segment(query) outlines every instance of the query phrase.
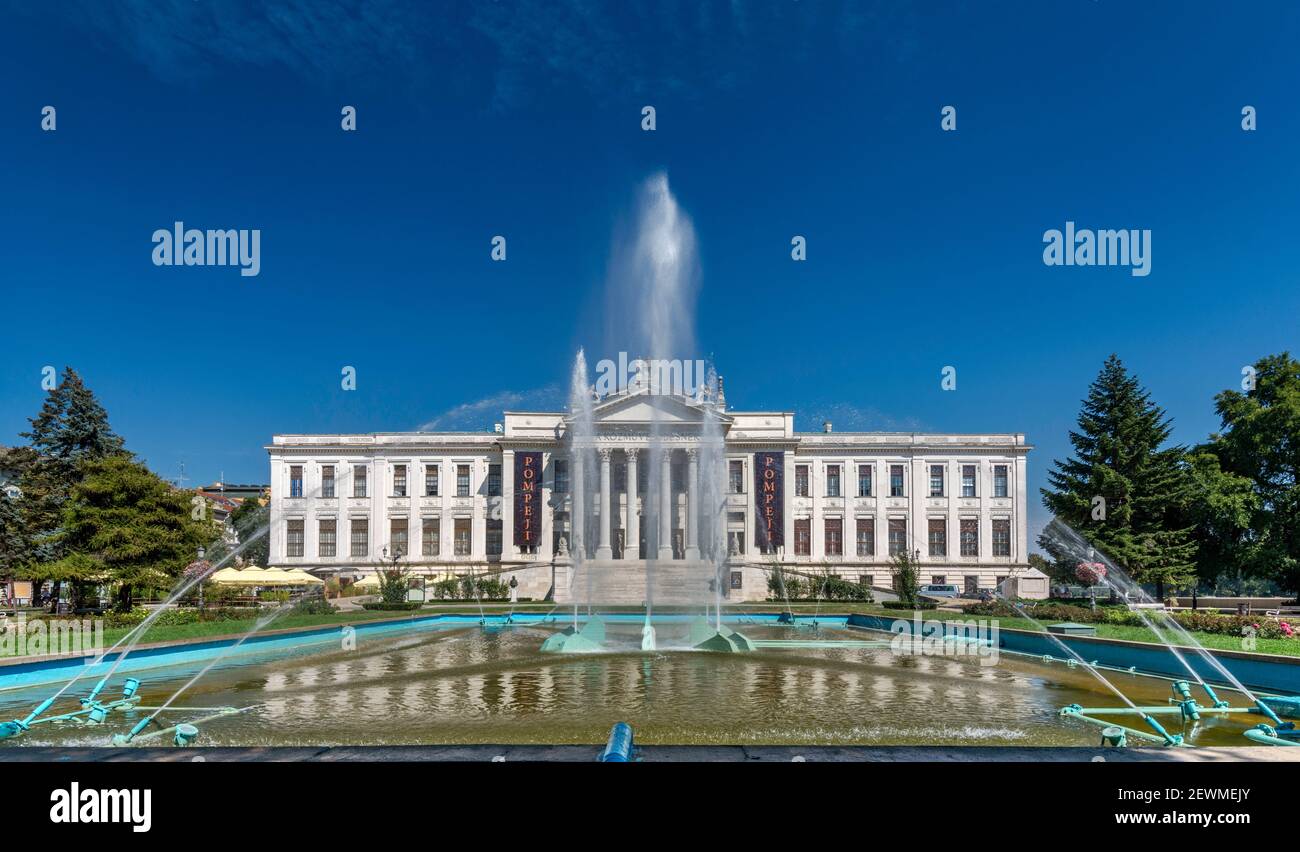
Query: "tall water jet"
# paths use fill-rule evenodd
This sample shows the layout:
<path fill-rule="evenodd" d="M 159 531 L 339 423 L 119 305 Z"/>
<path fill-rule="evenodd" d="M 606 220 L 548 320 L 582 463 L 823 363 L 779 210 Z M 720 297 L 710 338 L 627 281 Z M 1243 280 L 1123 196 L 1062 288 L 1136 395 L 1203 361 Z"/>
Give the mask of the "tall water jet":
<path fill-rule="evenodd" d="M 581 593 L 590 612 L 595 591 L 587 547 L 589 523 L 588 513 L 594 463 L 594 445 L 593 392 L 589 382 L 585 351 L 580 348 L 575 357 L 571 380 L 569 401 L 571 416 L 568 438 L 570 450 L 570 529 L 572 540 L 569 547 L 572 564 L 569 583 L 577 581 L 583 585 L 579 588 L 572 588 L 574 604 L 574 625 L 576 630 L 578 617 L 578 600 Z"/>
<path fill-rule="evenodd" d="M 612 308 L 633 323 L 618 335 L 619 346 L 633 345 L 638 356 L 656 362 L 690 363 L 695 352 L 694 331 L 698 271 L 694 227 L 672 194 L 666 173 L 658 173 L 644 182 L 639 195 L 635 231 L 628 248 L 621 252 L 610 282 Z M 685 513 L 673 481 L 674 461 L 688 478 L 692 457 L 683 464 L 674 451 L 684 443 L 657 405 L 653 405 L 648 438 L 646 502 L 642 520 L 646 525 L 645 579 L 647 616 L 653 611 L 657 579 L 668 576 L 677 557 L 687 559 L 687 538 L 693 535 L 694 508 Z M 680 372 L 683 387 L 664 386 L 663 375 L 651 369 L 647 393 L 662 395 L 683 395 L 686 370 Z M 689 554 L 698 566 L 698 549 Z M 689 575 L 682 581 L 690 587 Z"/>

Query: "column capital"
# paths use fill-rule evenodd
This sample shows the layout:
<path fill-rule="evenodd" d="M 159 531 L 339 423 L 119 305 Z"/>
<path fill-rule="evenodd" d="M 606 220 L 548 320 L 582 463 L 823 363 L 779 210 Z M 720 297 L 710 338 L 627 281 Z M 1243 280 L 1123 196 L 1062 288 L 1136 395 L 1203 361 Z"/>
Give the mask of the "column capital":
<path fill-rule="evenodd" d="M 612 449 L 607 447 L 602 447 L 597 450 L 602 462 L 609 462 L 611 458 Z"/>
<path fill-rule="evenodd" d="M 699 449 L 695 447 L 688 447 L 685 451 L 687 456 L 690 461 L 697 461 L 699 454 Z"/>

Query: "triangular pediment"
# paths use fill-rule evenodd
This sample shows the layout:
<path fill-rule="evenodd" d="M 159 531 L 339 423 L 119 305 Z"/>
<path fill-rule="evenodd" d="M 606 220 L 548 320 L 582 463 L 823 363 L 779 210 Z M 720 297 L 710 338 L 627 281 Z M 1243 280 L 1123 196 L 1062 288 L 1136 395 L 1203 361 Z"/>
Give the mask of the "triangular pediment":
<path fill-rule="evenodd" d="M 709 417 L 716 417 L 724 423 L 731 421 L 725 413 L 717 412 L 712 407 L 689 398 L 678 396 L 651 394 L 647 392 L 612 394 L 593 405 L 593 420 L 596 425 L 623 426 L 660 424 L 686 425 L 703 423 Z"/>

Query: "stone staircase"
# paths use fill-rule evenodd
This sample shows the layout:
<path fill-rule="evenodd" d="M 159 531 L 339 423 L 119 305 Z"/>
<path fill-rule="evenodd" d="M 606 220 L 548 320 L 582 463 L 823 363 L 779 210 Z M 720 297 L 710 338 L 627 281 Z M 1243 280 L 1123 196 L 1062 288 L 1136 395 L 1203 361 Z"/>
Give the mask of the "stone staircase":
<path fill-rule="evenodd" d="M 562 572 L 557 570 L 554 599 L 557 604 L 587 602 L 589 578 L 592 602 L 629 605 L 640 605 L 646 600 L 648 563 L 644 560 L 592 560 L 573 566 Z M 713 599 L 708 584 L 715 570 L 711 564 L 697 561 L 672 560 L 651 563 L 653 601 L 658 605 L 697 605 Z"/>

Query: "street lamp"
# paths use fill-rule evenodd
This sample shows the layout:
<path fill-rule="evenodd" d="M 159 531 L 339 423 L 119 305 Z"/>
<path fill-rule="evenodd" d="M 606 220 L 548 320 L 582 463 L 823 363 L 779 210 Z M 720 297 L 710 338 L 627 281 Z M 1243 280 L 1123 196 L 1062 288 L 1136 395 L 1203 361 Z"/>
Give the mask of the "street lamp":
<path fill-rule="evenodd" d="M 206 578 L 201 573 L 199 583 L 199 608 L 201 612 L 204 608 L 204 582 Z M 206 554 L 206 549 L 201 543 L 197 548 L 197 561 L 201 562 L 204 558 Z"/>

